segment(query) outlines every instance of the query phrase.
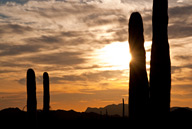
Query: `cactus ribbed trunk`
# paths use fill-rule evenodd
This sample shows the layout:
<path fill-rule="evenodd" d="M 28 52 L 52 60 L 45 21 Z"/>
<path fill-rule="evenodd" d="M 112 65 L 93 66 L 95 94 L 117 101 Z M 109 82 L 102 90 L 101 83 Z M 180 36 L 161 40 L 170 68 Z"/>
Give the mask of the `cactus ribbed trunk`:
<path fill-rule="evenodd" d="M 150 71 L 150 94 L 151 112 L 152 116 L 157 117 L 164 117 L 169 114 L 170 110 L 170 100 L 171 80 L 171 75 L 170 60 L 170 56 L 168 38 L 168 34 L 167 30 L 168 24 L 168 1 L 166 0 L 153 0 L 153 17 L 152 21 L 153 27 L 153 37 L 152 42 L 151 59 L 150 66 L 151 64 Z"/>
<path fill-rule="evenodd" d="M 50 104 L 50 100 L 49 85 L 49 76 L 47 72 L 44 72 L 43 77 L 43 81 L 44 95 L 43 108 L 44 112 L 48 112 L 49 110 Z"/>
<path fill-rule="evenodd" d="M 27 112 L 28 122 L 29 128 L 36 127 L 36 115 L 37 107 L 36 92 L 36 86 L 35 71 L 34 73 L 33 69 L 28 69 L 27 74 Z"/>
<path fill-rule="evenodd" d="M 144 40 L 143 31 L 144 33 L 143 27 L 143 23 L 141 15 L 137 12 L 135 12 L 131 14 L 129 21 L 129 44 L 130 50 L 132 57 L 132 59 L 130 63 L 130 70 L 129 89 L 129 117 L 132 119 L 142 119 L 142 117 L 144 117 L 148 107 L 149 95 L 148 78 L 147 78 L 145 54 L 144 44 Z"/>

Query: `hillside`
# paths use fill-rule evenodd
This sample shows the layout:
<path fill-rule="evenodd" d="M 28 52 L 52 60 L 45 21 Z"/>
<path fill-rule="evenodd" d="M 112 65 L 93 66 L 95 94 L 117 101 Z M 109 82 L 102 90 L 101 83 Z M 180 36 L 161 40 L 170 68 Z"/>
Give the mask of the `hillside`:
<path fill-rule="evenodd" d="M 110 104 L 112 105 L 106 105 L 108 106 L 98 108 L 94 108 L 88 107 L 85 112 L 88 113 L 94 112 L 94 113 L 106 115 L 106 111 L 108 115 L 117 115 L 122 116 L 123 104 L 116 104 L 118 105 L 114 104 Z M 128 104 L 125 104 L 125 116 L 128 116 Z"/>

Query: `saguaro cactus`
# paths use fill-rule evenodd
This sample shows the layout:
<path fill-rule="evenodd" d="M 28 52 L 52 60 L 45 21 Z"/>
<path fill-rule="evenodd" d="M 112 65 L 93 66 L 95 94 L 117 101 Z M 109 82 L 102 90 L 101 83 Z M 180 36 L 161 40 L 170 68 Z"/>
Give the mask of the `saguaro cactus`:
<path fill-rule="evenodd" d="M 44 72 L 43 75 L 43 81 L 44 95 L 43 110 L 46 112 L 50 111 L 49 110 L 50 104 L 49 106 L 50 100 L 49 85 L 49 76 L 47 72 Z"/>
<path fill-rule="evenodd" d="M 143 34 L 144 30 L 143 27 L 143 23 L 141 15 L 137 12 L 135 12 L 131 14 L 129 21 L 129 44 L 130 50 L 132 57 L 132 59 L 130 63 L 130 70 L 129 89 L 129 115 L 131 119 L 137 119 L 142 118 L 147 109 L 148 102 L 149 98 L 149 91 L 147 75 L 146 68 L 145 52 L 144 45 L 144 38 Z"/>
<path fill-rule="evenodd" d="M 27 74 L 27 111 L 28 117 L 29 127 L 35 127 L 36 125 L 36 113 L 37 107 L 36 92 L 36 86 L 35 71 L 34 73 L 33 69 L 28 69 Z"/>
<path fill-rule="evenodd" d="M 124 101 L 124 97 L 122 100 L 122 116 L 124 119 L 125 115 L 125 110 Z"/>
<path fill-rule="evenodd" d="M 154 114 L 158 117 L 169 114 L 170 108 L 170 100 L 171 80 L 171 76 L 170 59 L 168 37 L 167 27 L 168 25 L 168 1 L 166 0 L 153 0 L 153 17 L 152 21 L 153 27 L 153 34 L 152 45 L 151 56 L 151 60 L 150 65 L 151 63 L 150 72 L 150 98 L 151 108 L 152 114 Z"/>

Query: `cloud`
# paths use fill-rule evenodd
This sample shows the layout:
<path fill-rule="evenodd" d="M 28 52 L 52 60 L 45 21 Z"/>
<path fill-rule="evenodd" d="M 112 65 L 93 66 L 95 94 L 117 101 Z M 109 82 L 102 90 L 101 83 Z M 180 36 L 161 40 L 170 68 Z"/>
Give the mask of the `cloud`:
<path fill-rule="evenodd" d="M 36 52 L 40 51 L 40 50 L 42 46 L 43 45 L 38 44 L 40 45 L 34 44 L 30 44 L 20 45 L 4 44 L 0 44 L 1 51 L 0 52 L 0 56 L 14 56 L 23 54 Z"/>
<path fill-rule="evenodd" d="M 106 70 L 108 71 L 104 71 L 90 72 L 86 72 L 79 75 L 65 75 L 61 77 L 52 77 L 51 80 L 55 83 L 61 83 L 63 81 L 68 81 L 75 82 L 75 81 L 96 82 L 108 80 L 113 79 L 117 79 L 121 77 L 122 77 L 122 75 L 123 71 L 118 70 L 110 71 Z"/>
<path fill-rule="evenodd" d="M 125 8 L 119 8 L 120 7 L 126 7 L 121 4 L 129 5 L 126 4 L 130 3 L 138 6 L 138 3 L 143 2 L 139 0 L 134 2 L 130 0 L 121 0 L 116 1 L 116 3 L 120 2 L 120 6 L 118 3 L 118 8 L 111 7 L 99 5 L 107 5 L 106 1 L 100 1 L 100 3 L 84 4 L 90 2 L 99 2 L 97 1 L 88 0 L 78 1 L 78 0 L 74 3 L 70 3 L 69 1 L 61 0 L 53 2 L 47 1 L 38 1 L 30 0 L 24 4 L 31 6 L 17 5 L 13 6 L 13 8 L 5 5 L 2 5 L 3 8 L 0 15 L 2 18 L 12 17 L 8 21 L 14 23 L 8 24 L 1 24 L 0 31 L 1 35 L 22 35 L 22 37 L 14 42 L 20 42 L 23 44 L 12 43 L 8 44 L 4 43 L 1 44 L 1 56 L 9 56 L 20 55 L 28 53 L 33 54 L 33 56 L 27 58 L 23 58 L 28 61 L 43 64 L 47 63 L 56 64 L 56 62 L 63 64 L 67 64 L 63 62 L 73 62 L 77 64 L 84 61 L 85 64 L 85 58 L 81 59 L 86 53 L 91 52 L 99 44 L 103 45 L 108 44 L 112 42 L 125 41 L 127 40 L 127 27 L 129 11 L 132 11 L 132 9 L 127 9 L 125 14 Z M 188 20 L 185 20 L 188 24 L 187 23 L 185 27 L 180 25 L 178 18 L 180 14 L 185 19 L 191 10 L 191 5 L 181 5 L 183 6 L 170 7 L 170 19 L 173 19 L 170 23 L 169 29 L 170 37 L 174 38 L 176 37 L 191 36 L 191 30 L 189 26 Z M 142 7 L 141 12 L 143 16 L 145 27 L 145 40 L 151 40 L 152 35 L 151 24 L 151 12 L 150 7 L 148 8 Z M 71 57 L 75 59 L 76 57 L 72 56 L 62 57 L 59 51 L 62 49 L 67 50 L 67 53 L 75 50 L 70 49 L 70 45 L 74 47 L 76 52 L 80 52 L 82 56 L 77 58 L 77 61 L 70 59 Z M 39 57 L 42 61 L 38 60 L 39 52 L 47 53 L 45 52 L 56 51 L 55 54 L 43 54 Z M 60 61 L 57 59 L 56 55 L 60 56 L 65 61 Z M 143 0 L 147 3 L 152 3 L 152 0 Z M 32 35 L 25 35 L 27 31 L 32 33 Z M 86 3 L 79 4 L 84 1 Z M 31 22 L 31 24 L 25 24 Z M 83 52 L 79 51 L 83 49 Z M 46 57 L 44 59 L 40 57 Z M 21 15 L 16 15 L 16 13 Z M 14 12 L 11 10 L 15 10 Z M 67 57 L 69 61 L 67 61 Z M 103 26 L 104 28 L 100 27 Z"/>
<path fill-rule="evenodd" d="M 16 71 L 10 70 L 0 70 L 0 74 L 5 73 L 15 72 Z"/>
<path fill-rule="evenodd" d="M 192 64 L 186 64 L 188 65 L 178 66 L 171 66 L 171 73 L 173 74 L 177 71 L 182 72 L 180 71 L 184 68 L 192 69 Z M 192 79 L 192 78 L 191 77 L 191 79 Z"/>
<path fill-rule="evenodd" d="M 5 15 L 0 13 L 0 19 L 5 19 L 9 18 L 9 17 Z"/>
<path fill-rule="evenodd" d="M 152 3 L 152 0 L 136 0 L 138 1 L 134 1 L 135 3 L 140 2 L 145 2 Z M 119 0 L 123 3 L 132 3 L 134 2 L 131 0 Z"/>
<path fill-rule="evenodd" d="M 112 40 L 122 42 L 124 41 L 127 41 L 128 37 L 127 39 L 128 31 L 127 27 L 125 28 L 123 28 L 118 30 L 114 30 L 114 34 L 112 36 L 115 38 Z"/>
<path fill-rule="evenodd" d="M 116 80 L 121 78 L 123 73 L 123 71 L 119 70 L 107 70 L 105 71 L 88 72 L 84 72 L 84 73 L 77 75 L 79 74 L 74 74 L 64 75 L 60 77 L 52 76 L 50 76 L 50 80 L 52 84 L 60 84 L 72 82 L 74 83 L 75 82 L 80 82 L 78 81 L 85 82 L 95 82 L 106 81 L 112 79 L 116 79 Z M 24 85 L 26 80 L 27 79 L 23 78 L 16 81 L 21 84 Z M 37 83 L 42 83 L 42 76 L 39 76 L 37 77 L 36 78 Z M 102 86 L 107 85 L 109 84 L 106 83 L 101 83 Z"/>
<path fill-rule="evenodd" d="M 38 46 L 39 45 L 47 47 L 47 49 L 49 49 L 48 45 L 52 45 L 51 49 L 52 47 L 52 49 L 56 47 L 55 44 L 60 44 L 64 43 L 64 40 L 58 35 L 42 35 L 39 37 L 31 37 L 23 39 L 24 42 L 25 40 L 25 43 L 30 44 L 34 44 Z"/>
<path fill-rule="evenodd" d="M 43 76 L 36 76 L 36 83 L 39 84 L 43 84 Z M 22 79 L 16 80 L 19 84 L 26 85 L 26 78 L 20 78 Z"/>
<path fill-rule="evenodd" d="M 93 66 L 84 66 L 86 67 L 78 66 L 74 67 L 74 69 L 79 70 L 83 69 L 83 70 L 87 69 L 88 70 L 96 68 L 102 68 L 104 66 L 95 65 L 91 65 Z"/>
<path fill-rule="evenodd" d="M 180 81 L 192 81 L 192 77 L 188 76 L 186 77 L 176 77 L 175 80 Z"/>
<path fill-rule="evenodd" d="M 177 98 L 180 98 L 181 100 L 181 97 L 186 97 L 184 98 L 188 97 L 186 98 L 192 98 L 192 85 L 188 84 L 190 85 L 173 85 L 172 87 L 172 91 L 173 95 L 171 95 Z"/>
<path fill-rule="evenodd" d="M 174 39 L 188 37 L 192 36 L 192 24 L 191 22 L 192 18 L 192 13 L 191 15 L 192 9 L 192 5 L 185 5 L 185 4 L 181 6 L 173 6 L 169 7 L 169 20 L 168 33 L 169 39 Z M 142 13 L 143 15 L 144 28 L 145 38 L 147 40 L 152 40 L 152 10 L 144 11 L 144 9 Z M 147 12 L 151 11 L 150 12 L 150 13 Z"/>
<path fill-rule="evenodd" d="M 192 5 L 189 4 L 189 5 L 178 6 L 170 8 L 169 9 L 169 15 L 172 17 L 178 18 L 182 20 L 189 18 L 185 16 L 189 16 L 191 11 L 192 11 Z M 179 16 L 181 17 L 178 17 Z"/>
<path fill-rule="evenodd" d="M 107 9 L 106 9 L 102 11 L 97 11 L 96 13 L 92 13 L 84 17 L 83 18 L 83 22 L 85 22 L 88 26 L 89 27 L 99 26 L 108 25 L 118 24 L 122 25 L 123 23 L 123 25 L 127 24 L 127 17 L 124 15 L 123 15 L 121 10 Z"/>
<path fill-rule="evenodd" d="M 14 3 L 19 4 L 23 4 L 21 5 L 28 3 L 26 2 L 35 1 L 43 1 L 50 2 L 48 1 L 54 2 L 58 2 L 73 3 L 83 3 L 81 4 L 85 3 L 84 4 L 95 2 L 93 3 L 102 3 L 102 0 L 51 0 L 53 1 L 49 0 L 1 0 L 0 3 L 1 4 Z"/>
<path fill-rule="evenodd" d="M 84 53 L 81 52 L 61 52 L 57 53 L 50 53 L 38 55 L 30 56 L 31 57 L 20 58 L 21 61 L 27 61 L 25 60 L 29 61 L 34 64 L 36 63 L 37 64 L 49 64 L 53 65 L 55 64 L 56 66 L 59 65 L 67 66 L 78 65 L 86 62 L 86 60 L 83 56 L 82 54 Z"/>
<path fill-rule="evenodd" d="M 187 61 L 192 60 L 192 56 L 188 55 L 178 55 L 174 57 L 174 59 L 179 60 L 183 60 Z"/>
<path fill-rule="evenodd" d="M 182 25 L 178 23 L 174 24 L 175 25 L 170 25 L 169 28 L 169 37 L 170 39 L 181 38 L 188 37 L 192 36 L 192 25 L 185 24 L 185 23 L 184 21 L 183 25 Z"/>
<path fill-rule="evenodd" d="M 16 62 L 15 60 L 11 60 L 9 61 L 0 61 L 0 66 L 3 67 L 16 68 L 19 72 L 20 69 L 18 68 L 27 68 L 32 67 L 32 64 L 27 63 L 23 62 Z"/>
<path fill-rule="evenodd" d="M 109 86 L 109 83 L 100 83 L 101 86 Z"/>
<path fill-rule="evenodd" d="M 192 1 L 190 0 L 184 0 L 179 2 L 179 0 L 169 0 L 168 3 L 169 1 L 169 6 L 177 6 L 175 5 L 179 6 L 177 5 L 183 5 L 188 4 Z M 149 4 L 152 5 L 153 1 L 154 0 L 139 0 L 135 1 L 129 0 L 120 0 L 122 4 L 123 2 L 125 4 L 136 3 L 140 3 L 144 2 Z"/>
<path fill-rule="evenodd" d="M 32 31 L 33 29 L 32 28 L 28 26 L 24 26 L 17 24 L 2 24 L 4 25 L 0 25 L 0 33 L 2 37 L 2 35 L 11 34 L 9 33 L 16 35 L 20 35 L 25 33 L 26 32 Z"/>
<path fill-rule="evenodd" d="M 183 85 L 186 84 L 191 84 L 192 80 L 191 72 L 192 70 L 192 64 L 185 64 L 187 65 L 179 66 L 172 66 L 171 68 L 172 78 L 172 82 L 183 83 Z"/>
<path fill-rule="evenodd" d="M 17 80 L 18 82 L 19 83 L 23 85 L 27 84 L 26 83 L 26 78 L 24 78 Z"/>
<path fill-rule="evenodd" d="M 192 5 L 187 5 L 183 6 L 179 6 L 173 7 L 169 9 L 169 17 L 170 21 L 169 19 L 170 24 L 169 29 L 169 38 L 180 38 L 192 36 L 192 22 L 191 24 L 192 16 L 191 14 L 192 10 Z"/>
<path fill-rule="evenodd" d="M 31 6 L 18 6 L 18 8 L 14 7 L 18 14 L 23 14 L 21 15 L 14 15 L 16 12 L 12 12 L 8 6 L 3 7 L 8 11 L 2 11 L 3 16 L 11 17 L 11 19 L 4 21 L 8 22 L 6 21 L 27 25 L 34 29 L 39 30 L 43 30 L 43 33 L 49 33 L 52 31 L 58 32 L 64 30 L 65 32 L 69 31 L 73 32 L 81 30 L 82 32 L 88 29 L 92 31 L 91 33 L 95 36 L 88 42 L 93 42 L 96 36 L 98 37 L 99 30 L 103 30 L 105 28 L 105 32 L 99 33 L 103 35 L 94 42 L 105 44 L 114 41 L 123 41 L 127 40 L 127 16 L 130 14 L 122 8 L 123 6 L 118 4 L 118 8 L 114 8 L 106 5 L 109 3 L 114 3 L 112 2 L 103 3 L 95 4 L 97 3 L 89 4 L 79 4 L 83 2 L 89 3 L 94 1 L 86 0 L 88 1 L 78 1 L 74 4 L 64 1 L 64 3 L 59 3 L 62 1 L 57 1 L 52 3 L 52 5 L 50 1 L 31 1 L 26 4 Z M 85 43 L 90 35 L 90 33 L 85 33 L 88 34 L 87 36 L 74 38 L 73 40 L 69 40 L 74 44 L 78 42 Z M 51 38 L 45 34 L 46 37 L 42 37 L 35 39 L 29 39 L 29 41 L 37 40 L 38 41 L 46 40 L 46 38 Z M 104 34 L 113 29 L 113 31 L 109 36 Z M 75 28 L 75 31 L 70 29 Z M 98 31 L 98 33 L 93 32 Z M 57 35 L 52 35 L 57 37 Z M 70 43 L 64 39 L 63 40 Z M 54 38 L 56 37 L 51 37 Z"/>
<path fill-rule="evenodd" d="M 1 0 L 0 3 L 1 4 L 7 4 L 5 3 L 11 2 L 19 4 L 24 4 L 28 2 L 30 0 Z"/>

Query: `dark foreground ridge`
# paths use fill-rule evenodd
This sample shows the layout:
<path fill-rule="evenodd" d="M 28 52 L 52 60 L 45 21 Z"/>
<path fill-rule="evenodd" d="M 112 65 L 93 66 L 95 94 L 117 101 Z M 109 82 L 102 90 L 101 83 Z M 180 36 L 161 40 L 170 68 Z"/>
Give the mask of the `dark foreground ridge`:
<path fill-rule="evenodd" d="M 113 115 L 103 114 L 103 115 L 96 113 L 92 112 L 86 113 L 88 112 L 77 112 L 73 110 L 66 111 L 64 110 L 50 110 L 49 114 L 43 112 L 43 110 L 37 110 L 37 117 L 36 128 L 55 128 L 53 129 L 62 128 L 68 128 L 68 127 L 72 128 L 76 127 L 81 128 L 79 127 L 86 128 L 97 128 L 120 127 L 124 127 L 128 128 L 130 124 L 133 124 L 129 119 L 128 117 L 124 117 L 124 118 L 118 115 Z M 23 111 L 18 108 L 8 108 L 0 111 L 1 127 L 12 128 L 19 128 L 17 129 L 26 128 L 30 128 L 27 124 L 27 112 Z M 174 107 L 175 108 L 171 108 L 171 110 L 169 124 L 175 126 L 178 124 L 186 125 L 190 125 L 192 120 L 192 109 L 188 108 Z M 159 119 L 158 119 L 162 126 L 163 122 L 163 118 Z M 146 122 L 144 126 L 148 126 Z"/>
<path fill-rule="evenodd" d="M 115 125 L 121 123 L 125 123 L 126 126 L 128 119 L 129 118 L 123 118 L 117 115 L 107 116 L 109 115 L 102 115 L 92 112 L 88 113 L 84 112 L 77 112 L 73 110 L 66 111 L 64 110 L 50 110 L 48 114 L 46 113 L 42 110 L 37 110 L 36 114 L 37 118 L 36 125 L 37 127 L 35 128 L 55 128 L 53 129 L 62 128 L 68 128 L 79 127 L 88 128 L 92 126 L 93 127 L 98 127 L 98 128 L 102 126 L 111 126 L 113 125 L 109 123 L 114 123 Z M 19 128 L 17 129 L 26 128 L 30 128 L 27 121 L 28 121 L 27 116 L 27 112 L 25 111 L 23 111 L 18 108 L 8 108 L 0 111 L 0 119 L 2 120 L 1 123 L 3 124 L 2 127 L 11 128 Z"/>

